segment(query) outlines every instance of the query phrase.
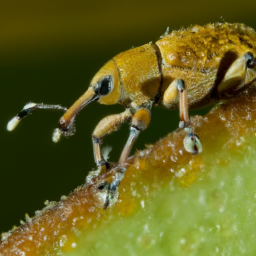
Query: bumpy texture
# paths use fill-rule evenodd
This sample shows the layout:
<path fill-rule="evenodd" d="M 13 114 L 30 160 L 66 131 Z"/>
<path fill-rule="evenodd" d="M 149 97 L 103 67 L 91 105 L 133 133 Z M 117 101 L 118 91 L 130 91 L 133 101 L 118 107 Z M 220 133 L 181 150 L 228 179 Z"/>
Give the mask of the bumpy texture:
<path fill-rule="evenodd" d="M 191 107 L 201 106 L 219 98 L 217 94 L 217 87 L 221 82 L 225 74 L 230 66 L 238 57 L 242 57 L 246 52 L 251 52 L 256 56 L 256 34 L 253 29 L 243 24 L 215 23 L 217 24 L 209 24 L 205 26 L 193 26 L 187 29 L 176 31 L 162 37 L 162 39 L 156 42 L 160 50 L 162 58 L 162 70 L 163 76 L 162 95 L 173 79 L 183 79 L 188 90 L 188 100 Z M 178 108 L 178 102 L 171 107 Z"/>

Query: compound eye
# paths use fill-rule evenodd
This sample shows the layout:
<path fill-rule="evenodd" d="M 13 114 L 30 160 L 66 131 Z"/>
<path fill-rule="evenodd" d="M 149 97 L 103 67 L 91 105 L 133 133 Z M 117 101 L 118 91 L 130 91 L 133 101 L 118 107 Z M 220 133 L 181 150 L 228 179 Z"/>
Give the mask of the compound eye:
<path fill-rule="evenodd" d="M 99 82 L 99 94 L 103 96 L 107 95 L 111 90 L 112 88 L 112 80 L 110 76 L 108 76 L 104 78 Z"/>

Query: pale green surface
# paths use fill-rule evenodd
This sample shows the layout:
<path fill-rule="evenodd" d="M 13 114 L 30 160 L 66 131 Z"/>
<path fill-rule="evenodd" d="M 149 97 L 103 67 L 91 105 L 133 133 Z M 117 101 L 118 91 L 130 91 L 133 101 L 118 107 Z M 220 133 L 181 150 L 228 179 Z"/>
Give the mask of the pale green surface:
<path fill-rule="evenodd" d="M 145 209 L 141 208 L 134 217 L 119 217 L 107 221 L 88 234 L 88 232 L 80 236 L 80 240 L 77 247 L 77 251 L 65 254 L 66 256 L 85 255 L 173 255 L 185 256 L 200 255 L 255 255 L 256 251 L 255 233 L 256 221 L 256 186 L 255 169 L 256 161 L 255 157 L 256 139 L 252 138 L 241 144 L 233 154 L 231 162 L 224 167 L 215 166 L 212 162 L 214 158 L 206 155 L 205 164 L 205 170 L 197 181 L 188 188 L 184 188 L 170 184 L 167 188 L 160 189 L 150 201 L 145 201 Z M 230 150 L 222 149 L 217 157 L 221 160 L 231 160 Z"/>

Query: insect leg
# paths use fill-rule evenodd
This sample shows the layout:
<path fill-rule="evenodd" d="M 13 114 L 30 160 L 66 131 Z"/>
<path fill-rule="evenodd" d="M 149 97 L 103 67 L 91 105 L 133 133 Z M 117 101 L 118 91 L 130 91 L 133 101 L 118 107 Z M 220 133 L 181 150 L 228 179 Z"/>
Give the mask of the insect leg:
<path fill-rule="evenodd" d="M 101 149 L 100 145 L 102 142 L 104 136 L 118 130 L 120 128 L 121 124 L 125 122 L 127 120 L 131 119 L 132 115 L 132 114 L 129 108 L 127 110 L 119 114 L 113 115 L 108 116 L 102 119 L 96 127 L 92 135 L 93 148 L 95 161 L 98 167 L 99 166 L 106 165 L 108 168 L 108 164 L 107 161 L 103 158 Z"/>
<path fill-rule="evenodd" d="M 141 132 L 147 128 L 150 122 L 151 116 L 149 110 L 145 109 L 139 109 L 134 115 L 132 118 L 132 123 L 130 129 L 130 134 L 126 144 L 124 148 L 120 157 L 119 162 L 123 166 L 125 162 L 129 156 L 129 155 L 134 143 L 138 137 Z"/>
<path fill-rule="evenodd" d="M 17 115 L 8 122 L 7 126 L 7 130 L 10 131 L 14 130 L 21 120 L 30 114 L 32 114 L 35 110 L 42 109 L 57 110 L 66 112 L 67 110 L 68 109 L 59 105 L 50 105 L 39 103 L 27 103 L 23 108 Z"/>
<path fill-rule="evenodd" d="M 184 130 L 188 133 L 184 139 L 183 142 L 184 146 L 186 150 L 187 151 L 194 154 L 201 153 L 202 149 L 201 143 L 198 136 L 196 135 L 190 125 L 191 124 L 189 116 L 188 109 L 187 92 L 185 88 L 184 81 L 180 79 L 175 79 L 170 85 L 167 89 L 165 93 L 164 92 L 163 102 L 167 107 L 171 104 L 177 99 L 179 99 L 179 107 L 180 117 L 179 128 L 184 128 Z"/>
<path fill-rule="evenodd" d="M 226 94 L 227 96 L 234 91 L 241 89 L 244 85 L 248 85 L 249 84 L 254 80 L 256 79 L 256 64 L 254 55 L 250 52 L 246 52 L 243 56 L 236 59 L 229 68 L 225 74 L 221 82 L 218 86 L 218 92 L 221 96 L 221 94 Z"/>

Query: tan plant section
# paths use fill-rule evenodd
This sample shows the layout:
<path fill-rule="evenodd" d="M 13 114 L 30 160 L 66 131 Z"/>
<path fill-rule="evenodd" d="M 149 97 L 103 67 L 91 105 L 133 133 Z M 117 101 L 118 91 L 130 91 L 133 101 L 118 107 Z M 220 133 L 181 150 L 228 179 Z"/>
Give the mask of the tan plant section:
<path fill-rule="evenodd" d="M 255 156 L 256 143 L 255 134 L 256 107 L 255 92 L 251 96 L 248 92 L 238 98 L 220 104 L 204 117 L 192 117 L 192 123 L 203 145 L 203 152 L 198 155 L 191 155 L 184 150 L 183 143 L 185 132 L 181 130 L 175 131 L 143 151 L 138 152 L 130 160 L 123 178 L 120 183 L 119 189 L 115 194 L 110 195 L 108 186 L 103 186 L 121 178 L 124 169 L 117 167 L 106 173 L 93 172 L 85 185 L 78 188 L 72 193 L 57 203 L 50 204 L 35 216 L 16 229 L 3 234 L 0 244 L 0 255 L 104 255 L 215 255 L 231 253 L 233 255 L 251 255 L 256 249 L 254 233 L 254 227 L 256 223 L 256 204 L 255 200 L 256 184 L 254 167 L 256 163 Z"/>

